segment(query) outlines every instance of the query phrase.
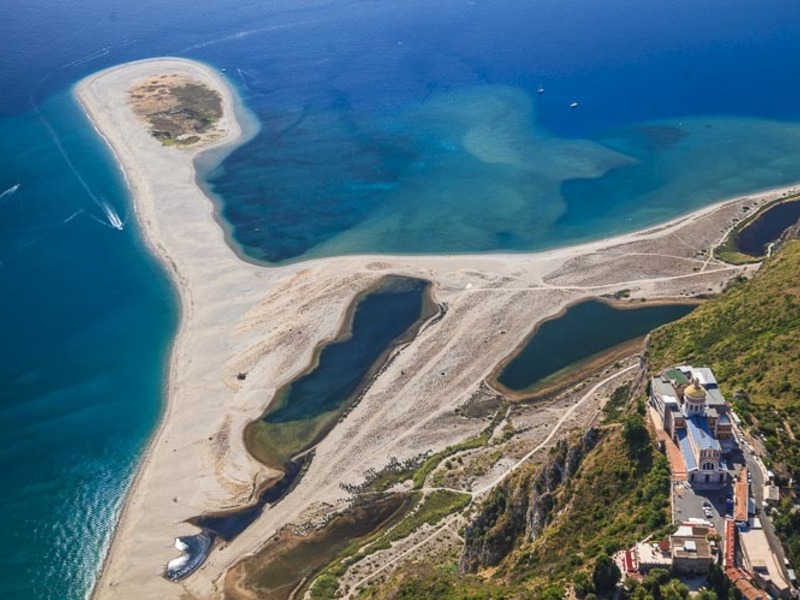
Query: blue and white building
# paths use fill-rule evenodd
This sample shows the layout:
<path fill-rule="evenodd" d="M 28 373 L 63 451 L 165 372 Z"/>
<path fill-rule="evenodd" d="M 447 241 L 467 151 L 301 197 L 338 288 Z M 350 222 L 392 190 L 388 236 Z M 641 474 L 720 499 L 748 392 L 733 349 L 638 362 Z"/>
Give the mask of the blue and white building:
<path fill-rule="evenodd" d="M 711 369 L 682 366 L 665 370 L 651 381 L 650 403 L 660 415 L 664 430 L 680 449 L 686 468 L 689 484 L 699 487 L 720 487 L 726 483 L 728 476 L 723 457 L 736 445 L 727 402 L 721 393 Z"/>

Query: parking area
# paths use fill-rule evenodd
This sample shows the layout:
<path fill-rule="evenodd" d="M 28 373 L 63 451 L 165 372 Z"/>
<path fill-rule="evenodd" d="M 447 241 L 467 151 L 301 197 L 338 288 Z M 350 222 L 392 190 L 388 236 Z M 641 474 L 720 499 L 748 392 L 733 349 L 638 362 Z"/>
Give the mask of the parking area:
<path fill-rule="evenodd" d="M 684 522 L 691 518 L 710 521 L 721 535 L 724 531 L 724 518 L 726 514 L 730 514 L 730 505 L 725 500 L 733 497 L 733 483 L 745 461 L 744 457 L 737 448 L 727 459 L 728 472 L 729 476 L 727 484 L 721 489 L 692 489 L 687 482 L 679 481 L 673 483 L 673 521 L 677 523 Z"/>
<path fill-rule="evenodd" d="M 673 484 L 673 520 L 677 523 L 685 522 L 691 519 L 702 519 L 710 522 L 720 534 L 724 531 L 724 516 L 726 512 L 726 497 L 730 495 L 731 486 L 727 486 L 721 490 L 694 490 L 685 482 L 678 482 Z"/>

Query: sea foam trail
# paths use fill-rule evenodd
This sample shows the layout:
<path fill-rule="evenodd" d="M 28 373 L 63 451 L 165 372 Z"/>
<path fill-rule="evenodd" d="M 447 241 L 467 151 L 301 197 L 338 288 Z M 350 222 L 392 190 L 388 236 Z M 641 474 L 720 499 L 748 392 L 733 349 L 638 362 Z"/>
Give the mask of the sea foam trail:
<path fill-rule="evenodd" d="M 63 224 L 67 224 L 68 223 L 78 216 L 84 212 L 84 210 L 83 209 L 79 209 L 63 220 Z"/>
<path fill-rule="evenodd" d="M 63 146 L 58 135 L 41 111 L 31 95 L 30 102 L 38 118 L 46 128 L 55 144 L 58 151 L 71 171 L 92 200 L 102 211 L 106 220 L 103 220 L 95 218 L 98 222 L 118 230 L 122 230 L 125 224 L 111 205 L 107 202 L 98 198 L 91 189 L 86 181 L 77 169 Z"/>
<path fill-rule="evenodd" d="M 93 53 L 65 64 L 61 65 L 61 68 L 67 68 L 80 65 L 95 59 L 108 55 L 111 51 L 109 47 L 105 47 L 99 51 Z"/>
<path fill-rule="evenodd" d="M 21 184 L 17 183 L 1 193 L 0 194 L 0 206 L 6 203 L 11 196 L 16 193 L 21 186 Z"/>
<path fill-rule="evenodd" d="M 103 201 L 100 205 L 105 215 L 109 225 L 114 228 L 121 231 L 124 227 L 124 223 L 117 212 L 115 210 L 107 201 Z"/>
<path fill-rule="evenodd" d="M 97 206 L 103 211 L 103 219 L 91 214 L 88 215 L 96 222 L 104 226 L 115 229 L 120 231 L 124 229 L 125 223 L 113 207 L 107 201 L 97 201 Z"/>

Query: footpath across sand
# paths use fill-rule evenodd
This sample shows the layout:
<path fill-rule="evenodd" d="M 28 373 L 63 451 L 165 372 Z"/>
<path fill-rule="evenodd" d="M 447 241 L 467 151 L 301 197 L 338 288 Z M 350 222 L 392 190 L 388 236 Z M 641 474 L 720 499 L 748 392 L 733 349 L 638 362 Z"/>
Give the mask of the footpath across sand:
<path fill-rule="evenodd" d="M 123 168 L 145 239 L 179 287 L 182 308 L 180 329 L 172 351 L 163 416 L 128 495 L 94 597 L 148 599 L 220 597 L 225 571 L 240 558 L 258 550 L 280 528 L 341 504 L 347 497 L 340 484 L 361 483 L 365 471 L 446 446 L 479 431 L 484 424 L 456 417 L 454 410 L 471 397 L 494 367 L 525 338 L 531 327 L 576 300 L 628 290 L 633 300 L 678 297 L 718 291 L 730 278 L 758 267 L 735 267 L 715 261 L 708 253 L 745 211 L 786 191 L 778 190 L 711 206 L 656 228 L 611 239 L 535 254 L 463 256 L 367 256 L 321 259 L 278 268 L 259 267 L 241 260 L 225 242 L 223 231 L 214 218 L 212 203 L 197 184 L 194 159 L 209 148 L 221 154 L 258 129 L 219 74 L 197 62 L 168 58 L 125 64 L 88 77 L 75 88 L 77 97 Z M 447 315 L 399 351 L 389 367 L 380 373 L 360 402 L 317 448 L 310 468 L 294 491 L 233 541 L 215 550 L 202 568 L 178 585 L 161 578 L 166 563 L 177 556 L 174 538 L 198 532 L 185 520 L 203 513 L 248 504 L 258 484 L 273 475 L 248 455 L 241 439 L 245 424 L 261 415 L 276 389 L 307 367 L 316 345 L 335 336 L 351 298 L 382 276 L 393 272 L 433 280 L 435 301 L 447 305 Z M 224 115 L 218 125 L 224 136 L 200 148 L 165 147 L 150 135 L 128 106 L 128 89 L 146 77 L 173 73 L 203 83 L 222 94 Z"/>

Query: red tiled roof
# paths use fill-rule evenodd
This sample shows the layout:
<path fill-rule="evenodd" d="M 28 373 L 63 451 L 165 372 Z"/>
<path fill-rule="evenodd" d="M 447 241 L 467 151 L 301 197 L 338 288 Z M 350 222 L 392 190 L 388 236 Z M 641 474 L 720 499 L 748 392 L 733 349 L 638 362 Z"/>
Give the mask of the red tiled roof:
<path fill-rule="evenodd" d="M 748 492 L 747 469 L 743 468 L 735 485 L 735 502 L 734 519 L 738 522 L 748 522 Z"/>
<path fill-rule="evenodd" d="M 736 532 L 736 528 L 733 521 L 730 519 L 725 519 L 725 538 L 726 542 L 725 546 L 724 567 L 735 567 L 735 552 Z"/>
<path fill-rule="evenodd" d="M 754 586 L 743 572 L 736 568 L 730 567 L 725 570 L 725 574 L 729 579 L 739 590 L 745 600 L 770 600 L 766 593 Z"/>
<path fill-rule="evenodd" d="M 635 572 L 636 570 L 634 566 L 632 553 L 630 550 L 626 550 L 624 556 L 626 571 L 629 573 Z"/>

